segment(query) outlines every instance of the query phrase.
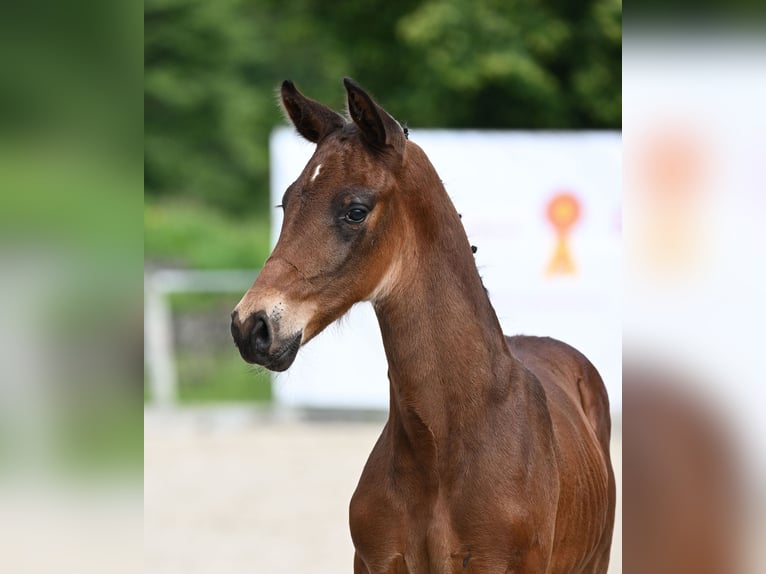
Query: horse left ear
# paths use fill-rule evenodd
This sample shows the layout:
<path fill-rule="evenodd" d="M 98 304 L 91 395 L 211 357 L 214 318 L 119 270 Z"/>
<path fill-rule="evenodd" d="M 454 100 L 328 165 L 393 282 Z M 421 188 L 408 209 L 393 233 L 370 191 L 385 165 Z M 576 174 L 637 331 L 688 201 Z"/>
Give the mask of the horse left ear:
<path fill-rule="evenodd" d="M 343 81 L 347 91 L 349 112 L 352 119 L 359 128 L 366 142 L 376 149 L 392 148 L 399 155 L 403 155 L 406 142 L 406 137 L 403 129 L 398 122 L 381 107 L 357 84 L 350 78 L 346 77 Z"/>
<path fill-rule="evenodd" d="M 329 134 L 343 127 L 346 121 L 342 116 L 328 107 L 305 96 L 297 90 L 292 81 L 285 80 L 281 87 L 281 104 L 298 132 L 305 138 L 314 143 L 318 143 Z"/>

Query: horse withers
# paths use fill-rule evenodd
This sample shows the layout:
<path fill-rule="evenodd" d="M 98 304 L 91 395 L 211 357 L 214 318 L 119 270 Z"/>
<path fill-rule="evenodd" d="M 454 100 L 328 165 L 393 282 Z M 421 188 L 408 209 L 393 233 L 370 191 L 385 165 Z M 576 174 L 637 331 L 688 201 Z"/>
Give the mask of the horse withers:
<path fill-rule="evenodd" d="M 302 173 L 283 195 L 284 222 L 278 242 L 255 282 L 232 312 L 231 332 L 243 359 L 275 371 L 288 369 L 302 346 L 360 301 L 371 301 L 378 319 L 389 367 L 390 409 L 388 420 L 367 462 L 350 505 L 350 529 L 355 548 L 354 573 L 606 573 L 608 563 L 615 509 L 615 484 L 609 455 L 610 421 L 607 393 L 598 372 L 580 352 L 554 339 L 522 336 L 505 337 L 477 271 L 472 250 L 458 215 L 430 161 L 399 124 L 353 81 L 345 78 L 350 120 L 304 95 L 288 80 L 281 87 L 281 104 L 300 135 L 318 146 Z"/>

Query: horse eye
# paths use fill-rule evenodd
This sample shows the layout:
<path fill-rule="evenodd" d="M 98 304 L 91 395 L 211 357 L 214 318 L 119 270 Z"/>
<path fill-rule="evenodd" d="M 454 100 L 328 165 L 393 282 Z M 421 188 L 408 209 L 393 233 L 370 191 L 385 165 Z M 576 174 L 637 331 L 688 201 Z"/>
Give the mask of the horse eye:
<path fill-rule="evenodd" d="M 368 213 L 366 209 L 358 207 L 354 207 L 347 212 L 345 216 L 345 220 L 351 223 L 361 223 L 366 217 Z"/>

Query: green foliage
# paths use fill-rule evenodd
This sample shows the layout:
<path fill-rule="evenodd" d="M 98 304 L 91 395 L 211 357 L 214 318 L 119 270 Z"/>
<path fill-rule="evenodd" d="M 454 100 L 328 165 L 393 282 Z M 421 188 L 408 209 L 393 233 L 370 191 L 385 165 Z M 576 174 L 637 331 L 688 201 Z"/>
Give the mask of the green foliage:
<path fill-rule="evenodd" d="M 171 193 L 194 196 L 233 211 L 248 205 L 252 200 L 248 192 L 265 183 L 267 169 L 266 134 L 277 119 L 270 87 L 258 88 L 255 80 L 270 50 L 258 33 L 262 23 L 247 10 L 247 3 L 240 0 L 218 0 L 211 2 L 196 0 L 148 0 L 145 4 L 145 175 L 146 191 L 149 196 Z"/>

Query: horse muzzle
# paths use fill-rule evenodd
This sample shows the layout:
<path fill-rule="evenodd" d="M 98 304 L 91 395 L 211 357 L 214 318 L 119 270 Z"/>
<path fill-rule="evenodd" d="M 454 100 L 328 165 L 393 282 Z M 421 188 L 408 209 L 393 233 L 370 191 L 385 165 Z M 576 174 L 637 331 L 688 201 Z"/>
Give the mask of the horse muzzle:
<path fill-rule="evenodd" d="M 260 311 L 252 314 L 242 321 L 236 309 L 231 316 L 231 332 L 235 343 L 243 359 L 248 363 L 260 365 L 272 371 L 283 371 L 291 366 L 301 345 L 303 332 L 299 331 L 286 336 L 278 334 L 278 323 L 272 320 L 265 311 Z"/>

